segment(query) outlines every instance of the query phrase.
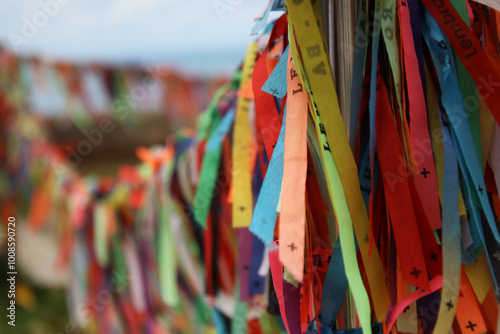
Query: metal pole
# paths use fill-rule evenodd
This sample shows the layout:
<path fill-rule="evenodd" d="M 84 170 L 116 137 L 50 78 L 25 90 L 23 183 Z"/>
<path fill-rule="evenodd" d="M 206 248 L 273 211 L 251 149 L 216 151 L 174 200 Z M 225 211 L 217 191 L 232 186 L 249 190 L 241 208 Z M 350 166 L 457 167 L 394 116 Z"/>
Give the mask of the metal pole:
<path fill-rule="evenodd" d="M 354 54 L 355 8 L 355 2 L 351 0 L 336 0 L 336 14 L 337 42 L 336 48 L 337 62 L 337 68 L 338 78 L 337 82 L 341 85 L 337 89 L 339 97 L 339 103 L 347 134 L 349 135 L 350 102 L 351 94 L 352 75 Z"/>
<path fill-rule="evenodd" d="M 337 64 L 337 57 L 336 53 L 337 51 L 335 46 L 337 41 L 336 22 L 335 11 L 336 13 L 336 0 L 328 0 L 327 4 L 328 24 L 328 47 L 330 58 L 330 62 L 334 84 L 337 90 L 338 95 L 338 85 Z"/>

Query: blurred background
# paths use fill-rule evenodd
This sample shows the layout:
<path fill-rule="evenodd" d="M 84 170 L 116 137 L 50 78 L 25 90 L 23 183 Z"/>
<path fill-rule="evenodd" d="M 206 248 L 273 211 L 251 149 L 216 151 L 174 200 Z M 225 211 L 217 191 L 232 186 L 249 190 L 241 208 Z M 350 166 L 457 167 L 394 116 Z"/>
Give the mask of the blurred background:
<path fill-rule="evenodd" d="M 268 0 L 193 0 L 186 1 L 174 0 L 58 0 L 54 2 L 46 0 L 34 0 L 12 1 L 2 0 L 0 17 L 1 21 L 0 32 L 3 44 L 23 55 L 31 55 L 42 56 L 49 59 L 62 59 L 79 62 L 101 61 L 116 64 L 122 63 L 151 64 L 169 64 L 189 73 L 200 75 L 219 75 L 223 73 L 230 74 L 240 61 L 247 45 L 251 41 L 250 32 L 256 18 L 261 14 Z M 26 38 L 17 44 L 14 34 Z M 47 12 L 49 17 L 46 21 L 40 12 Z M 24 28 L 31 25 L 35 26 L 32 34 L 29 28 Z"/>
<path fill-rule="evenodd" d="M 62 152 L 66 167 L 84 175 L 115 175 L 120 165 L 138 163 L 135 147 L 163 144 L 168 135 L 183 128 L 194 127 L 197 115 L 206 108 L 216 90 L 231 79 L 232 74 L 239 65 L 252 38 L 250 33 L 256 19 L 262 15 L 269 0 L 30 0 L 14 1 L 0 0 L 0 64 L 3 69 L 0 81 L 10 103 L 23 109 L 25 117 L 18 131 L 42 138 Z M 64 328 L 68 323 L 67 298 L 66 294 L 67 274 L 64 269 L 57 269 L 62 256 L 58 242 L 43 234 L 36 234 L 18 225 L 17 238 L 17 324 L 15 329 L 0 321 L 0 333 L 79 333 L 81 328 Z M 6 270 L 0 270 L 2 293 L 0 308 L 5 308 Z M 0 184 L 2 192 L 10 191 L 4 179 Z M 3 250 L 0 254 L 0 263 L 7 263 Z M 85 141 L 92 144 L 85 147 L 80 144 Z M 8 134 L 0 133 L 4 140 Z"/>
<path fill-rule="evenodd" d="M 116 105 L 126 100 L 133 100 L 133 112 L 123 118 L 117 129 L 85 159 L 78 165 L 83 171 L 109 171 L 106 165 L 134 161 L 133 146 L 161 143 L 171 128 L 181 126 L 170 121 L 193 123 L 195 115 L 205 108 L 217 87 L 228 80 L 239 64 L 251 39 L 250 32 L 257 19 L 262 13 L 269 0 L 193 0 L 189 1 L 171 0 L 111 0 L 107 1 L 87 0 L 40 0 L 12 1 L 0 0 L 0 42 L 4 49 L 13 53 L 24 63 L 20 65 L 25 84 L 30 85 L 29 108 L 45 120 L 51 138 L 62 146 L 85 139 L 77 125 L 116 112 Z M 74 101 L 80 99 L 83 94 L 86 101 Z M 143 85 L 144 79 L 153 82 Z M 112 153 L 114 161 L 107 155 Z"/>

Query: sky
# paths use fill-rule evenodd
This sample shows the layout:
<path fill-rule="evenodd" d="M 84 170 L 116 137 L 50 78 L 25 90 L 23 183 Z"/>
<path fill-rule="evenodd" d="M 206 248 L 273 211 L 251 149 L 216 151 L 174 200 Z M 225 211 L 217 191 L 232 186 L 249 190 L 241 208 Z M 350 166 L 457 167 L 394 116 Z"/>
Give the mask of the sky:
<path fill-rule="evenodd" d="M 115 63 L 155 63 L 172 64 L 189 73 L 211 74 L 230 73 L 236 68 L 244 55 L 246 47 L 252 39 L 250 32 L 256 19 L 263 11 L 269 0 L 15 0 L 0 0 L 0 44 L 19 53 L 80 62 L 97 61 Z"/>

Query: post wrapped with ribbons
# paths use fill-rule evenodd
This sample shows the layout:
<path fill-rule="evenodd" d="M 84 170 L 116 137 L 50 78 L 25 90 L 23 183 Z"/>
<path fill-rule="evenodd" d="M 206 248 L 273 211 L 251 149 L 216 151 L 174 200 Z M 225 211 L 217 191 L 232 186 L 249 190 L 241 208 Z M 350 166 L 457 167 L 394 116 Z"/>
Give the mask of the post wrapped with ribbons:
<path fill-rule="evenodd" d="M 500 14 L 485 1 L 451 0 L 357 0 L 354 41 L 339 40 L 343 43 L 354 43 L 354 66 L 350 82 L 336 83 L 350 89 L 350 110 L 340 110 L 327 41 L 320 2 L 308 0 L 272 1 L 252 32 L 262 31 L 250 45 L 240 68 L 198 117 L 195 131 L 183 130 L 168 138 L 165 146 L 137 150 L 141 165 L 122 168 L 114 178 L 88 178 L 69 170 L 57 170 L 62 157 L 25 110 L 24 98 L 9 92 L 9 87 L 22 86 L 21 76 L 4 63 L 1 102 L 4 128 L 2 180 L 9 190 L 2 192 L 4 214 L 27 207 L 28 224 L 33 230 L 54 232 L 60 238 L 60 265 L 71 267 L 72 279 L 68 289 L 72 317 L 83 327 L 93 323 L 98 332 L 165 333 L 171 332 L 296 333 L 470 333 L 498 332 L 500 289 L 500 128 L 500 71 L 499 54 Z M 267 23 L 268 12 L 287 9 L 274 22 Z M 110 298 L 96 307 L 92 302 L 106 290 Z"/>

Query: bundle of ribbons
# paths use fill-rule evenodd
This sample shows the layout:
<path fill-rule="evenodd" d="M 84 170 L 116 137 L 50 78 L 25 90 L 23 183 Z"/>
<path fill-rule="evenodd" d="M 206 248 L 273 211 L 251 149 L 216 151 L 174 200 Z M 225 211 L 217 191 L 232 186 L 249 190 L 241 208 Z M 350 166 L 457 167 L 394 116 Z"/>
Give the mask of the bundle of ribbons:
<path fill-rule="evenodd" d="M 350 90 L 349 109 L 340 111 L 319 1 L 303 0 L 272 1 L 253 31 L 263 31 L 250 46 L 232 81 L 217 92 L 208 108 L 199 116 L 195 131 L 186 130 L 168 138 L 164 147 L 137 149 L 142 165 L 122 168 L 115 178 L 91 178 L 55 168 L 61 155 L 40 135 L 22 107 L 22 99 L 11 97 L 6 89 L 14 80 L 2 86 L 2 112 L 8 115 L 4 180 L 20 193 L 4 205 L 4 213 L 21 209 L 25 197 L 30 228 L 58 233 L 61 241 L 60 266 L 70 266 L 74 275 L 69 288 L 71 317 L 82 325 L 90 321 L 101 332 L 162 333 L 166 332 L 307 333 L 498 333 L 500 264 L 499 203 L 500 175 L 500 73 L 499 52 L 500 16 L 495 3 L 458 0 L 358 0 L 355 16 L 351 81 L 336 83 Z M 265 24 L 270 10 L 287 10 L 278 20 Z"/>

